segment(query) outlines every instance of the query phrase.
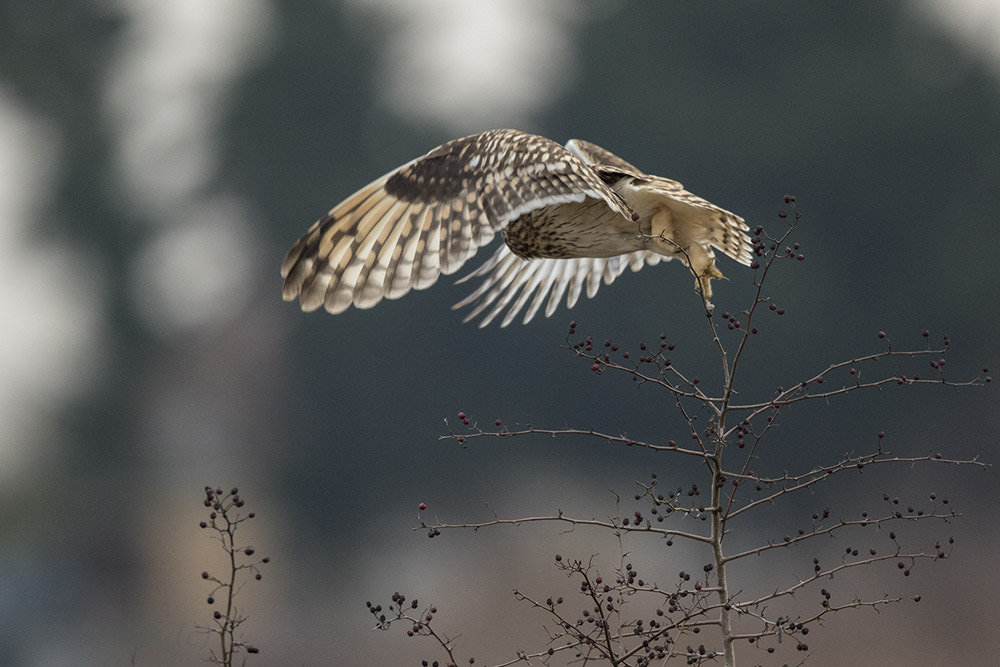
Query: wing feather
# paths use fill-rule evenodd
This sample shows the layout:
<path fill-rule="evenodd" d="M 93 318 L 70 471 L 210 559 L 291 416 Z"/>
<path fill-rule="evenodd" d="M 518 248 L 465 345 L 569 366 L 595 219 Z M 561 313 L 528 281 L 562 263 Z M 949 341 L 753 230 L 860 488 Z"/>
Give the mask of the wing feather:
<path fill-rule="evenodd" d="M 753 258 L 753 248 L 747 233 L 749 227 L 743 218 L 704 199 L 688 191 L 678 181 L 656 176 L 647 176 L 643 179 L 635 181 L 634 186 L 647 189 L 653 194 L 662 197 L 667 206 L 692 224 L 699 227 L 700 235 L 707 243 L 744 265 L 749 265 Z"/>
<path fill-rule="evenodd" d="M 559 262 L 556 269 L 557 277 L 552 289 L 550 298 L 546 306 L 545 317 L 550 317 L 558 307 L 559 302 L 562 298 L 566 291 L 574 274 L 574 270 L 571 262 Z"/>
<path fill-rule="evenodd" d="M 367 275 L 370 269 L 370 264 L 375 258 L 371 251 L 380 235 L 389 232 L 406 204 L 398 201 L 383 199 L 371 208 L 371 214 L 362 219 L 365 223 L 351 243 L 349 253 L 345 250 L 339 261 L 329 263 L 338 268 L 342 263 L 346 263 L 343 269 L 335 272 L 336 283 L 332 280 L 327 288 L 324 306 L 330 313 L 340 313 L 356 301 L 355 294 L 359 297 L 364 285 L 362 277 Z"/>
<path fill-rule="evenodd" d="M 428 207 L 422 206 L 412 213 L 408 221 L 402 225 L 401 237 L 392 251 L 392 258 L 389 263 L 385 281 L 387 298 L 394 299 L 402 296 L 410 290 L 412 272 L 422 227 L 427 223 L 427 219 L 432 213 Z"/>
<path fill-rule="evenodd" d="M 560 272 L 559 264 L 555 262 L 548 263 L 537 272 L 538 278 L 534 298 L 525 313 L 525 320 L 530 321 L 538 311 L 551 291 L 553 286 Z"/>
<path fill-rule="evenodd" d="M 389 268 L 396 253 L 402 249 L 398 242 L 408 225 L 408 219 L 416 205 L 411 203 L 401 211 L 393 224 L 382 225 L 377 238 L 367 256 L 366 268 L 359 278 L 355 291 L 353 304 L 359 308 L 369 308 L 375 305 L 389 290 L 386 280 Z"/>
<path fill-rule="evenodd" d="M 530 303 L 522 320 L 526 324 L 533 318 L 548 297 L 545 313 L 546 318 L 554 313 L 562 296 L 568 292 L 566 306 L 572 309 L 585 287 L 588 298 L 595 296 L 601 283 L 610 284 L 629 267 L 635 272 L 647 264 L 655 264 L 668 258 L 643 250 L 607 258 L 541 258 L 523 259 L 513 254 L 508 246 L 502 245 L 483 265 L 457 282 L 462 283 L 474 278 L 484 278 L 483 282 L 468 296 L 452 307 L 456 309 L 474 304 L 474 309 L 462 320 L 468 322 L 487 312 L 479 324 L 480 328 L 487 326 L 509 305 L 508 311 L 501 320 L 502 328 L 511 323 L 526 304 Z"/>

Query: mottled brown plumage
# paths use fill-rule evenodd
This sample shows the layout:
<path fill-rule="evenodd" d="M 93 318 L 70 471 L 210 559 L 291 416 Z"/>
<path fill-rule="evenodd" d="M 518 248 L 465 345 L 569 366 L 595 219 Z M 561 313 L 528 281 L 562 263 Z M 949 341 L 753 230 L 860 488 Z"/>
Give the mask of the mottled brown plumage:
<path fill-rule="evenodd" d="M 351 306 L 368 309 L 384 298 L 398 298 L 410 290 L 427 288 L 441 275 L 455 272 L 499 231 L 505 242 L 485 264 L 465 278 L 485 278 L 480 288 L 454 307 L 476 304 L 466 321 L 486 312 L 480 326 L 485 326 L 507 307 L 501 326 L 508 325 L 527 304 L 526 324 L 546 302 L 545 315 L 550 316 L 565 293 L 568 308 L 574 305 L 585 284 L 591 298 L 603 280 L 608 285 L 627 268 L 635 269 L 676 257 L 696 275 L 696 287 L 711 298 L 710 279 L 722 277 L 714 263 L 714 247 L 742 263 L 750 264 L 751 250 L 742 219 L 684 190 L 679 182 L 647 174 L 597 145 L 573 139 L 564 147 L 549 139 L 513 130 L 494 130 L 451 141 L 377 179 L 336 206 L 295 244 L 282 263 L 284 300 L 299 298 L 303 311 L 323 307 L 336 314 Z"/>

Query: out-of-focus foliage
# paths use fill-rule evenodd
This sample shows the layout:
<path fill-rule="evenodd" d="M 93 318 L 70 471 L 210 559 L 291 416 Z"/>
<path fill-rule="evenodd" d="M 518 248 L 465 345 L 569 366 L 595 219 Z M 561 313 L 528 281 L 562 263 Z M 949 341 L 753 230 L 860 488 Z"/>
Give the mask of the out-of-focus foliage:
<path fill-rule="evenodd" d="M 798 196 L 808 266 L 773 285 L 788 314 L 765 329 L 752 374 L 766 388 L 873 345 L 877 329 L 916 342 L 922 329 L 951 336 L 955 372 L 997 365 L 1000 63 L 961 42 L 914 3 L 464 3 L 222 1 L 67 3 L 8 0 L 0 8 L 0 290 L 0 565 L 0 651 L 9 665 L 129 664 L 191 664 L 208 654 L 194 628 L 206 612 L 198 575 L 220 556 L 198 531 L 197 500 L 207 482 L 237 485 L 256 498 L 258 542 L 274 545 L 270 575 L 245 596 L 246 631 L 268 663 L 415 664 L 423 647 L 370 634 L 363 602 L 399 588 L 450 604 L 457 632 L 482 655 L 511 649 L 494 630 L 538 632 L 536 620 L 519 613 L 509 589 L 543 586 L 554 549 L 590 549 L 585 533 L 560 536 L 534 530 L 433 540 L 409 530 L 421 500 L 443 515 L 486 513 L 485 502 L 513 514 L 573 507 L 580 514 L 607 514 L 611 496 L 664 465 L 640 452 L 624 466 L 619 453 L 581 443 L 520 442 L 461 450 L 436 438 L 460 409 L 486 419 L 598 428 L 666 439 L 679 427 L 652 393 L 600 382 L 558 349 L 571 318 L 592 335 L 639 342 L 668 331 L 689 368 L 712 360 L 689 277 L 673 263 L 624 277 L 574 308 L 527 327 L 476 330 L 448 308 L 466 292 L 450 280 L 369 311 L 305 315 L 281 301 L 278 268 L 284 252 L 317 216 L 368 181 L 457 134 L 510 124 L 563 141 L 575 136 L 595 141 L 652 173 L 668 176 L 758 225 L 773 226 L 785 192 Z M 899 494 L 944 486 L 968 517 L 956 524 L 956 556 L 915 583 L 929 605 L 832 624 L 809 664 L 843 664 L 838 638 L 871 646 L 870 661 L 983 664 L 1000 649 L 985 619 L 998 583 L 968 574 L 998 547 L 989 474 L 926 478 L 920 473 L 891 483 Z M 781 435 L 790 466 L 809 463 L 823 448 L 842 454 L 884 427 L 894 447 L 991 456 L 1000 420 L 997 399 L 990 390 L 945 394 L 882 392 L 832 410 L 802 409 Z M 751 286 L 745 269 L 729 262 L 715 302 L 722 309 L 744 302 Z M 883 493 L 862 478 L 853 493 Z"/>

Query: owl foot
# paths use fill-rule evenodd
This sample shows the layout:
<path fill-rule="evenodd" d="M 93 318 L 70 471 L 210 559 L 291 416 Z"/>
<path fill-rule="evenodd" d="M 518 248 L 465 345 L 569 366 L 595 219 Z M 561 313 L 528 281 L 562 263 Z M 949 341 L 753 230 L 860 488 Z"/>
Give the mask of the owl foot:
<path fill-rule="evenodd" d="M 700 275 L 696 277 L 695 286 L 695 291 L 704 296 L 705 300 L 710 300 L 713 294 L 711 284 L 711 279 L 725 279 L 725 277 L 713 264 L 707 267 L 705 271 Z"/>

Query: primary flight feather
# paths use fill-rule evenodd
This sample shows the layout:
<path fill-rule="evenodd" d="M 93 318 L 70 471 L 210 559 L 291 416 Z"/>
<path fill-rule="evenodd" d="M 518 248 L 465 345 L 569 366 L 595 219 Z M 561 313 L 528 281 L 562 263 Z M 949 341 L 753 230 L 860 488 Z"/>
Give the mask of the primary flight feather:
<path fill-rule="evenodd" d="M 287 302 L 298 298 L 305 312 L 320 308 L 338 314 L 350 306 L 369 309 L 384 298 L 397 299 L 412 289 L 429 288 L 441 274 L 453 274 L 499 231 L 504 242 L 487 262 L 460 281 L 483 277 L 482 285 L 454 307 L 474 306 L 465 321 L 484 315 L 479 326 L 486 326 L 506 309 L 500 326 L 510 324 L 525 307 L 525 324 L 544 306 L 545 315 L 550 316 L 565 293 L 567 307 L 572 307 L 583 290 L 592 298 L 602 281 L 608 285 L 624 271 L 676 258 L 694 274 L 696 290 L 711 299 L 710 279 L 723 277 L 715 264 L 715 248 L 744 265 L 751 262 L 752 250 L 743 219 L 685 190 L 679 182 L 645 173 L 605 149 L 582 140 L 570 140 L 564 147 L 546 138 L 513 130 L 493 130 L 449 142 L 375 180 L 333 208 L 298 240 L 282 262 L 283 297 Z"/>

